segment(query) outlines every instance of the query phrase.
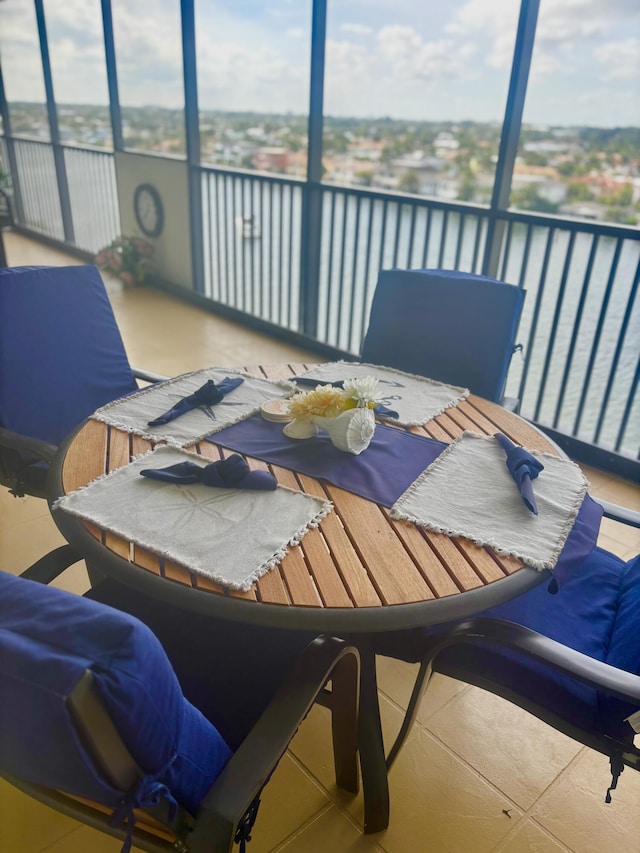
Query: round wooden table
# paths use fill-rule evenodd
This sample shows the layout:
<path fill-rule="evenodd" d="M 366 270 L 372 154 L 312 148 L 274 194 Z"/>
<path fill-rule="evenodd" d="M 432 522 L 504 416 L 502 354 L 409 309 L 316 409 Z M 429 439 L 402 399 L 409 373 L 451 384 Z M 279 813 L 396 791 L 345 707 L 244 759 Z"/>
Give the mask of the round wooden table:
<path fill-rule="evenodd" d="M 259 579 L 248 592 L 232 591 L 128 541 L 57 509 L 51 512 L 62 534 L 92 565 L 119 582 L 178 607 L 235 621 L 329 633 L 345 637 L 360 647 L 362 667 L 360 726 L 362 775 L 365 791 L 365 831 L 378 831 L 388 824 L 388 795 L 377 695 L 372 637 L 377 632 L 417 627 L 463 618 L 519 595 L 549 576 L 462 538 L 451 538 L 390 517 L 388 509 L 325 482 L 249 458 L 251 467 L 270 469 L 280 484 L 331 500 L 335 509 L 314 529 L 308 530 L 299 547 L 292 547 L 280 564 Z M 51 468 L 49 480 L 49 503 L 120 467 L 153 448 L 151 442 L 89 418 L 63 443 Z M 493 403 L 472 395 L 412 432 L 449 443 L 467 429 L 487 436 L 499 432 L 530 449 L 560 454 L 556 446 L 538 430 L 518 416 Z M 313 366 L 294 364 L 244 368 L 251 373 L 271 379 L 289 379 Z M 231 453 L 207 440 L 188 448 L 213 461 Z"/>

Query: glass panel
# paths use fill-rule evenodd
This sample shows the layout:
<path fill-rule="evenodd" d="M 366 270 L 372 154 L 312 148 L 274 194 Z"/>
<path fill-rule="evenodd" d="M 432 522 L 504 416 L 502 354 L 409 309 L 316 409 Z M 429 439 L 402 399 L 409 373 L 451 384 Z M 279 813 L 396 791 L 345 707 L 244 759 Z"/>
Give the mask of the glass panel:
<path fill-rule="evenodd" d="M 46 107 L 46 100 L 34 3 L 24 1 L 19 3 L 0 3 L 0 49 L 2 57 L 2 67 L 5 90 L 8 103 L 13 134 L 33 138 L 48 140 L 50 136 Z"/>
<path fill-rule="evenodd" d="M 458 0 L 426 4 L 421 0 L 384 0 L 365 4 L 358 0 L 329 0 L 325 92 L 324 156 L 325 180 L 342 184 L 357 184 L 447 200 L 460 199 L 485 203 L 490 200 L 515 40 L 519 3 L 500 4 L 500 11 L 485 0 Z"/>
<path fill-rule="evenodd" d="M 311 0 L 260 2 L 256 0 L 196 0 L 196 32 L 202 162 L 256 170 L 306 176 L 311 17 Z"/>
<path fill-rule="evenodd" d="M 542 0 L 540 10 L 519 150 L 511 192 L 511 204 L 517 208 L 636 225 L 640 223 L 640 191 L 637 172 L 640 151 L 640 4 L 622 0 Z"/>
<path fill-rule="evenodd" d="M 180 8 L 180 2 L 144 4 L 127 0 L 112 0 L 113 25 L 124 144 L 126 148 L 143 150 L 184 156 L 186 151 L 184 120 L 184 95 Z"/>
<path fill-rule="evenodd" d="M 45 14 L 54 92 L 56 101 L 59 132 L 63 143 L 112 147 L 112 136 L 109 111 L 101 9 L 99 0 L 84 0 L 80 3 L 61 3 L 54 0 L 45 0 Z"/>

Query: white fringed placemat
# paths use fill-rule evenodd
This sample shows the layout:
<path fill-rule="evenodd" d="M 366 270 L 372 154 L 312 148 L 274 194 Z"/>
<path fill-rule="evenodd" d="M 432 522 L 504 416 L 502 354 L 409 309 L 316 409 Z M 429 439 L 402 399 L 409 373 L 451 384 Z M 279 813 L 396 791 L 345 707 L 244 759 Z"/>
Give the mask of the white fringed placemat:
<path fill-rule="evenodd" d="M 494 438 L 467 432 L 457 439 L 429 466 L 392 507 L 391 515 L 451 536 L 462 536 L 482 546 L 488 546 L 500 553 L 512 555 L 538 570 L 554 568 L 588 489 L 588 483 L 578 466 L 572 462 L 546 453 L 530 452 L 544 463 L 544 469 L 532 483 L 538 507 L 538 516 L 529 511 L 522 500 L 517 486 L 506 467 L 504 451 Z"/>
<path fill-rule="evenodd" d="M 189 459 L 204 465 L 211 461 L 177 448 L 162 446 L 127 465 L 58 500 L 54 506 L 115 533 L 159 555 L 170 559 L 229 588 L 246 590 L 285 556 L 289 546 L 298 544 L 309 528 L 314 527 L 332 510 L 331 502 L 280 486 L 274 491 L 235 490 L 209 487 L 201 484 L 179 485 L 160 482 L 140 475 L 140 470 L 146 468 L 163 468 Z"/>
<path fill-rule="evenodd" d="M 242 371 L 222 368 L 208 368 L 183 375 L 148 387 L 136 393 L 103 406 L 94 413 L 93 417 L 112 426 L 154 441 L 163 440 L 176 446 L 185 446 L 196 442 L 257 412 L 265 401 L 286 397 L 296 388 L 288 381 L 273 381 L 252 376 Z M 225 377 L 242 376 L 245 381 L 215 405 L 196 408 L 163 425 L 150 427 L 148 423 L 172 408 L 177 402 L 196 391 L 209 379 L 219 384 Z"/>
<path fill-rule="evenodd" d="M 422 425 L 469 395 L 469 390 L 445 384 L 420 376 L 407 373 L 384 366 L 340 361 L 335 363 L 327 363 L 314 368 L 303 374 L 304 378 L 317 380 L 318 384 L 329 383 L 341 380 L 373 376 L 379 380 L 379 391 L 383 405 L 398 412 L 399 418 L 388 418 L 389 422 L 405 426 Z M 297 390 L 305 390 L 301 386 Z"/>

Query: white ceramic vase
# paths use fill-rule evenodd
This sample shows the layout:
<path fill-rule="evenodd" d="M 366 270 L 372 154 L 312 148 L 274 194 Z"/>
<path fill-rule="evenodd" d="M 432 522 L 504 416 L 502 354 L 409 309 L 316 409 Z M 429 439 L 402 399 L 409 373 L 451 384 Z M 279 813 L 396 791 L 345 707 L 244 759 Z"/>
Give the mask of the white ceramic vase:
<path fill-rule="evenodd" d="M 311 437 L 317 434 L 320 428 L 327 432 L 334 446 L 343 451 L 358 455 L 369 446 L 375 430 L 375 416 L 373 410 L 366 408 L 354 408 L 346 411 L 335 417 L 315 416 L 311 418 L 292 421 L 284 427 L 283 431 L 289 438 L 302 439 Z"/>

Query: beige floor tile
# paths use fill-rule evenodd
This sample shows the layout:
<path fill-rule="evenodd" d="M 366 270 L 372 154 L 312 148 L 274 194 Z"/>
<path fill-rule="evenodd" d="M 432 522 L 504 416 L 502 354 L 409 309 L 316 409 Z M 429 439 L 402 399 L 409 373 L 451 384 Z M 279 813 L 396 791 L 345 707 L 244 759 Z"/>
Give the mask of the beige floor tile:
<path fill-rule="evenodd" d="M 19 498 L 10 494 L 8 489 L 0 487 L 0 536 L 4 529 L 11 527 L 22 521 L 29 521 L 35 518 L 49 516 L 49 511 L 47 503 L 44 499 L 28 496 Z"/>
<path fill-rule="evenodd" d="M 602 498 L 635 510 L 640 512 L 640 486 L 634 483 L 617 478 L 610 477 L 608 481 L 603 487 L 599 489 L 598 494 Z"/>
<path fill-rule="evenodd" d="M 639 815 L 640 793 L 640 773 L 627 768 L 621 776 L 617 789 L 612 793 L 613 801 L 609 804 L 604 803 L 605 793 L 610 780 L 608 761 L 605 757 L 591 750 L 585 750 L 583 754 L 540 800 L 531 811 L 530 816 L 534 819 L 575 853 L 593 853 L 597 851 L 640 851 L 640 826 Z"/>
<path fill-rule="evenodd" d="M 391 819 L 388 830 L 378 834 L 378 843 L 388 853 L 407 853 L 412 850 L 424 853 L 480 853 L 492 850 L 511 828 L 511 821 L 520 817 L 520 813 L 513 803 L 490 785 L 474 771 L 425 731 L 417 728 L 410 736 L 390 773 Z M 358 822 L 362 822 L 362 802 L 360 796 L 348 809 Z M 503 811 L 510 811 L 511 819 Z"/>
<path fill-rule="evenodd" d="M 364 835 L 359 828 L 355 827 L 349 818 L 333 806 L 314 821 L 292 840 L 278 848 L 278 853 L 322 853 L 336 853 L 384 853 L 373 836 Z"/>
<path fill-rule="evenodd" d="M 290 746 L 290 751 L 309 771 L 322 786 L 335 799 L 346 804 L 354 799 L 354 794 L 336 788 L 331 740 L 330 713 L 325 707 L 314 706 Z M 380 700 L 383 735 L 387 750 L 392 743 L 402 721 L 402 713 L 382 694 Z"/>
<path fill-rule="evenodd" d="M 267 853 L 284 840 L 290 837 L 299 827 L 307 822 L 330 803 L 329 797 L 311 778 L 290 755 L 286 754 L 281 761 L 263 793 L 257 819 L 252 834 L 252 839 L 248 853 Z"/>
<path fill-rule="evenodd" d="M 570 849 L 551 836 L 533 821 L 524 818 L 518 825 L 513 833 L 509 835 L 505 842 L 500 843 L 494 853 L 571 853 Z"/>
<path fill-rule="evenodd" d="M 580 745 L 516 706 L 479 688 L 474 688 L 458 696 L 441 711 L 428 720 L 426 727 L 494 785 L 509 796 L 526 811 L 580 751 Z"/>
<path fill-rule="evenodd" d="M 4 853 L 39 853 L 57 840 L 68 836 L 78 825 L 75 821 L 39 803 L 0 779 L 0 850 Z"/>
<path fill-rule="evenodd" d="M 46 849 L 43 853 L 120 853 L 122 846 L 122 841 L 86 826 L 81 826 L 67 836 Z M 142 853 L 141 849 L 133 846 L 130 853 Z"/>
<path fill-rule="evenodd" d="M 17 520 L 14 524 L 9 523 L 0 530 L 0 568 L 5 571 L 18 574 L 25 570 L 29 565 L 53 549 L 65 544 L 65 540 L 59 532 L 50 516 L 44 515 L 25 521 Z"/>

